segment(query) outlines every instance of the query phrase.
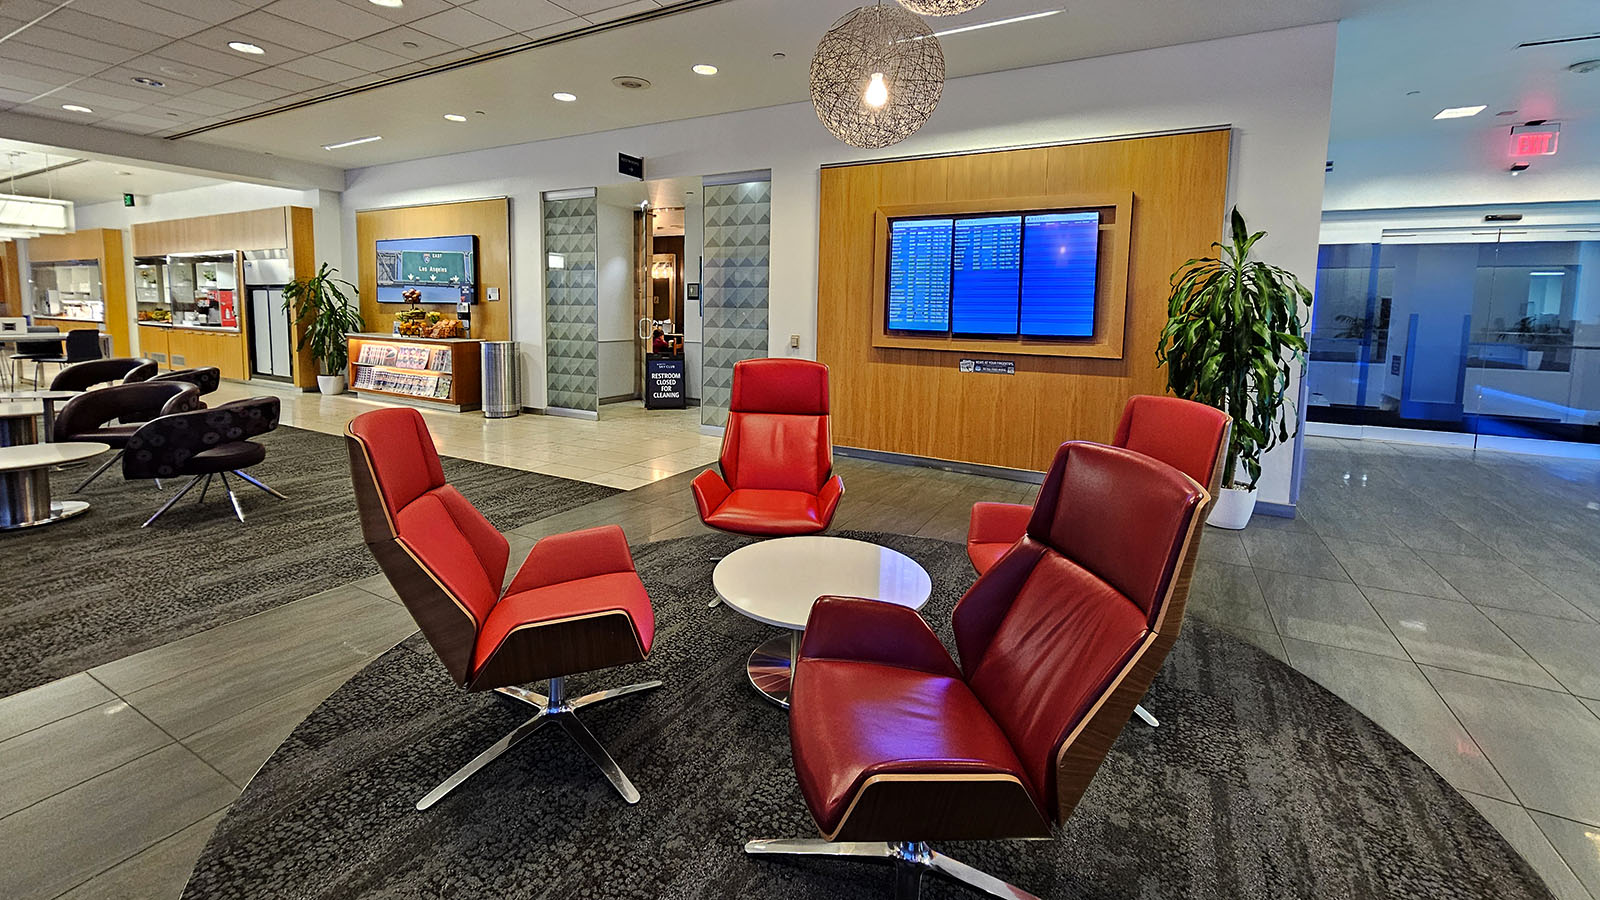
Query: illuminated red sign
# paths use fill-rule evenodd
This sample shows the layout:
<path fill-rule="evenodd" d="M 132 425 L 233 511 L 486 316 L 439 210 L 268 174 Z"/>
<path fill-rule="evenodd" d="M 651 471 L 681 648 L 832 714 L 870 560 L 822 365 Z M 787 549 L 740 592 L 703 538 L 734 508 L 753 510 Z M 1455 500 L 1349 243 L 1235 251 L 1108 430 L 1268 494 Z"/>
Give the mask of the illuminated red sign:
<path fill-rule="evenodd" d="M 1522 126 L 1513 130 L 1511 138 L 1511 153 L 1513 157 L 1545 156 L 1556 155 L 1558 148 L 1559 130 L 1547 126 L 1539 127 Z"/>

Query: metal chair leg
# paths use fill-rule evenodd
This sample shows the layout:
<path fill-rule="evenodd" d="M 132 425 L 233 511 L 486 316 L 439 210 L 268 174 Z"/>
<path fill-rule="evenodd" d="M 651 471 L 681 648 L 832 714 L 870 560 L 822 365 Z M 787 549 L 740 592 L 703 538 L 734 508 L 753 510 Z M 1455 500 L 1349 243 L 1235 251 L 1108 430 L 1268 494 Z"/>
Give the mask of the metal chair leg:
<path fill-rule="evenodd" d="M 550 720 L 546 709 L 541 711 L 485 750 L 417 802 L 416 809 L 422 811 L 429 808 L 481 769 Z"/>
<path fill-rule="evenodd" d="M 204 504 L 205 497 L 214 476 L 211 474 L 207 474 L 199 497 L 198 503 Z"/>
<path fill-rule="evenodd" d="M 833 856 L 891 860 L 895 866 L 895 900 L 919 900 L 924 873 L 934 872 L 1003 900 L 1041 900 L 1034 895 L 974 868 L 933 851 L 923 842 L 869 843 L 836 843 L 819 840 L 756 840 L 746 843 L 745 850 L 749 855 Z"/>
<path fill-rule="evenodd" d="M 148 527 L 159 518 L 200 481 L 201 476 L 196 475 L 188 482 L 140 527 Z"/>
<path fill-rule="evenodd" d="M 628 804 L 637 804 L 641 798 L 639 792 L 606 749 L 577 717 L 570 713 L 556 715 L 558 722 L 568 735 L 602 772 Z"/>
<path fill-rule="evenodd" d="M 75 488 L 71 493 L 80 493 L 92 482 L 116 463 L 123 457 L 124 451 L 119 449 L 117 453 L 99 467 L 86 479 Z"/>
<path fill-rule="evenodd" d="M 1160 724 L 1156 717 L 1147 710 L 1141 705 L 1137 705 L 1134 712 L 1142 720 L 1149 726 L 1156 729 Z"/>
<path fill-rule="evenodd" d="M 223 486 L 231 502 L 236 515 L 240 523 L 245 523 L 245 517 L 242 511 L 242 507 L 227 478 L 227 472 L 218 473 Z"/>
<path fill-rule="evenodd" d="M 590 693 L 571 701 L 570 705 L 573 710 L 581 709 L 633 694 L 662 687 L 664 682 L 657 680 L 647 682 L 634 684 L 629 686 Z"/>
<path fill-rule="evenodd" d="M 287 500 L 286 496 L 252 476 L 245 472 L 240 470 L 233 470 L 232 474 L 257 487 L 263 491 L 277 498 Z"/>

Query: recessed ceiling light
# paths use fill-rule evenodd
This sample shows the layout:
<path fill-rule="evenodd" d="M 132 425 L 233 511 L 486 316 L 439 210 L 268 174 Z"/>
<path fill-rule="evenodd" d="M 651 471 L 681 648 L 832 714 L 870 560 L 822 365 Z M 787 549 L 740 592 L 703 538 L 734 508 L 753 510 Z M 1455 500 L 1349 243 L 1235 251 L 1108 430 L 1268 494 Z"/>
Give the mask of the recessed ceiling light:
<path fill-rule="evenodd" d="M 135 83 L 154 88 L 161 88 L 165 87 L 165 83 L 159 80 L 153 78 L 141 76 L 130 79 Z"/>
<path fill-rule="evenodd" d="M 1433 119 L 1438 120 L 1473 117 L 1484 111 L 1488 107 L 1485 105 L 1478 105 L 1465 107 L 1447 108 L 1437 114 Z"/>
<path fill-rule="evenodd" d="M 709 64 L 697 64 L 692 67 L 694 73 L 705 76 L 712 76 L 718 74 L 719 70 L 717 66 Z"/>
<path fill-rule="evenodd" d="M 242 53 L 252 55 L 261 55 L 265 53 L 264 49 L 255 44 L 243 41 L 231 41 L 226 45 L 233 50 Z"/>
<path fill-rule="evenodd" d="M 442 117 L 449 121 L 458 123 L 467 121 L 467 117 L 462 115 L 452 113 L 450 114 L 446 114 Z"/>
<path fill-rule="evenodd" d="M 373 135 L 331 144 L 327 145 L 323 145 L 323 149 L 329 151 L 340 149 L 348 147 L 382 140 L 381 135 Z"/>
<path fill-rule="evenodd" d="M 563 92 L 557 92 L 552 95 L 555 100 L 563 102 L 574 102 L 578 99 L 576 95 L 569 92 Z"/>
<path fill-rule="evenodd" d="M 1495 114 L 1498 117 L 1507 117 L 1516 115 L 1519 110 L 1515 109 L 1508 109 L 1500 111 Z"/>
<path fill-rule="evenodd" d="M 399 8 L 403 6 L 403 0 L 369 0 L 372 4 L 388 8 Z"/>
<path fill-rule="evenodd" d="M 76 104 L 63 104 L 61 108 L 66 111 L 72 112 L 89 114 L 94 112 L 91 108 Z"/>

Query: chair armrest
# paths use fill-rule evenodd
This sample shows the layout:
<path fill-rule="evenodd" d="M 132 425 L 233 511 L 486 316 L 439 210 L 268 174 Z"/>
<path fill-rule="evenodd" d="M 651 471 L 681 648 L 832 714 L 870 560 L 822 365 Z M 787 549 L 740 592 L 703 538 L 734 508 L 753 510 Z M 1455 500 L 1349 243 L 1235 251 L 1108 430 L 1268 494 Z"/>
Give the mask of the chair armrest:
<path fill-rule="evenodd" d="M 1013 544 L 1023 536 L 1032 513 L 1032 506 L 1023 504 L 980 502 L 972 506 L 967 539 L 968 543 L 996 543 Z"/>
<path fill-rule="evenodd" d="M 703 520 L 713 515 L 732 492 L 722 477 L 715 469 L 707 469 L 692 481 L 691 487 L 701 519 Z"/>
<path fill-rule="evenodd" d="M 843 597 L 822 597 L 812 606 L 800 651 L 800 658 L 835 659 L 878 663 L 955 678 L 962 677 L 949 653 L 919 614 L 910 608 L 875 600 Z"/>
<path fill-rule="evenodd" d="M 510 594 L 607 574 L 634 572 L 635 568 L 623 530 L 614 524 L 549 536 L 539 540 L 519 569 L 506 593 Z"/>
<path fill-rule="evenodd" d="M 834 475 L 823 485 L 818 495 L 818 503 L 820 520 L 825 527 L 830 523 L 839 502 L 844 492 L 843 480 L 838 475 Z"/>

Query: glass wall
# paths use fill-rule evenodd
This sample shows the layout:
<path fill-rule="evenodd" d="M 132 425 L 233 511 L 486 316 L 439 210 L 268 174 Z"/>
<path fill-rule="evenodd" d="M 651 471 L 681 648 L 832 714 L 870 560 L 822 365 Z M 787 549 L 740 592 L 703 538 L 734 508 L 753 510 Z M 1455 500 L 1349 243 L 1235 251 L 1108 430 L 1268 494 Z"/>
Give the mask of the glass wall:
<path fill-rule="evenodd" d="M 1325 245 L 1321 252 L 1310 345 L 1308 418 L 1313 422 L 1419 429 L 1468 435 L 1475 443 L 1485 436 L 1600 443 L 1600 229 L 1522 229 L 1412 232 L 1387 236 L 1380 244 Z"/>

